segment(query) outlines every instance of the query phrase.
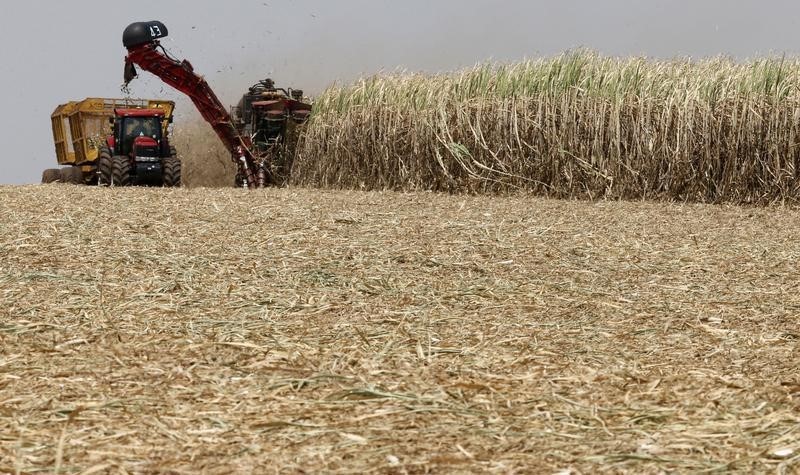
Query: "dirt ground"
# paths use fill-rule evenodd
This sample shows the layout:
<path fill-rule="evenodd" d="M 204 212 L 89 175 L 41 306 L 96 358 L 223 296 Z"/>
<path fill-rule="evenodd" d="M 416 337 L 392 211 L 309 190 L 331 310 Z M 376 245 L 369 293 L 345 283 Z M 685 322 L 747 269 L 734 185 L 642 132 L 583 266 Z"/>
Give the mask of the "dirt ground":
<path fill-rule="evenodd" d="M 719 471 L 797 473 L 800 469 L 799 210 L 643 203 L 549 201 L 527 197 L 503 198 L 304 190 L 104 189 L 55 185 L 0 188 L 0 473 L 471 473 L 641 473 Z"/>

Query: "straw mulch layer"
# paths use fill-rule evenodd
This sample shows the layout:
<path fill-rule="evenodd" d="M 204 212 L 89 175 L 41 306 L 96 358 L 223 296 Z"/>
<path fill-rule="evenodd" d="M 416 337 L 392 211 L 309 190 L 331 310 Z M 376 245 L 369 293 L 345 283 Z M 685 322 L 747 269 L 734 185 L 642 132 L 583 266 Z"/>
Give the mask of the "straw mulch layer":
<path fill-rule="evenodd" d="M 416 194 L 333 192 L 287 189 L 252 192 L 241 190 L 97 189 L 58 186 L 0 187 L 0 473 L 123 473 L 169 471 L 173 473 L 290 472 L 557 472 L 565 473 L 691 471 L 792 472 L 800 468 L 800 350 L 798 272 L 800 212 L 782 208 L 743 208 L 657 204 L 576 202 Z"/>

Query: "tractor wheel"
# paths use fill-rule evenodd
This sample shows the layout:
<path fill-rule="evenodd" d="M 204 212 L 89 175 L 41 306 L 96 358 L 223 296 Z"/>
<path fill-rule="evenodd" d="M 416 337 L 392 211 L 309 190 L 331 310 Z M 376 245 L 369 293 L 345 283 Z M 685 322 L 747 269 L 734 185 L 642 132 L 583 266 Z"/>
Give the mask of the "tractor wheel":
<path fill-rule="evenodd" d="M 168 187 L 181 187 L 181 161 L 174 156 L 163 159 L 163 186 Z"/>
<path fill-rule="evenodd" d="M 110 150 L 107 146 L 102 146 L 99 151 L 97 162 L 97 182 L 98 186 L 108 186 L 111 184 L 112 166 L 112 158 Z"/>
<path fill-rule="evenodd" d="M 111 186 L 130 186 L 132 182 L 132 168 L 129 157 L 124 156 L 116 156 L 112 159 L 111 182 Z"/>
<path fill-rule="evenodd" d="M 64 183 L 78 185 L 83 184 L 83 173 L 80 168 L 75 166 L 71 166 L 61 170 L 62 182 Z"/>
<path fill-rule="evenodd" d="M 62 179 L 62 173 L 60 169 L 45 169 L 42 175 L 42 184 L 48 184 L 63 180 Z"/>

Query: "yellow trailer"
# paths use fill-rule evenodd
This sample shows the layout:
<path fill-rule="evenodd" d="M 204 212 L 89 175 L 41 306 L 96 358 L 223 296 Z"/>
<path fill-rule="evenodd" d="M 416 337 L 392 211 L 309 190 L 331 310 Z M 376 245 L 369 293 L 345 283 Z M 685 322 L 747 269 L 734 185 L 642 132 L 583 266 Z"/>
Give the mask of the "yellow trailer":
<path fill-rule="evenodd" d="M 167 137 L 167 128 L 175 108 L 174 102 L 150 99 L 130 99 L 88 98 L 81 101 L 73 101 L 58 106 L 51 115 L 51 120 L 57 163 L 64 168 L 44 170 L 42 183 L 60 182 L 80 184 L 82 183 L 91 184 L 96 182 L 97 162 L 100 148 L 111 134 L 112 125 L 116 109 L 162 109 L 168 120 L 164 120 L 164 136 Z"/>

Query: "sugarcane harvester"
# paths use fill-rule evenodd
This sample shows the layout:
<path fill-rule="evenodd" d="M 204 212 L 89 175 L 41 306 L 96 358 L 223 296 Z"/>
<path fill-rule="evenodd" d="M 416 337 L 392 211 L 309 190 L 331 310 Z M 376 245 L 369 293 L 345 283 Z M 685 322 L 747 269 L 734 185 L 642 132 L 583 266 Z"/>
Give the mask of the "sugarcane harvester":
<path fill-rule="evenodd" d="M 126 86 L 137 76 L 136 66 L 155 75 L 167 84 L 188 96 L 202 116 L 211 126 L 230 153 L 237 166 L 237 185 L 257 188 L 275 184 L 276 180 L 272 175 L 273 164 L 269 162 L 274 155 L 254 148 L 253 138 L 234 122 L 228 110 L 221 102 L 203 77 L 195 73 L 191 64 L 186 60 L 179 61 L 168 54 L 159 41 L 168 35 L 168 30 L 163 23 L 156 21 L 132 23 L 123 32 L 123 44 L 128 52 L 125 61 L 124 79 Z M 290 115 L 297 111 L 307 115 L 311 107 L 291 97 L 281 101 L 284 113 Z"/>

